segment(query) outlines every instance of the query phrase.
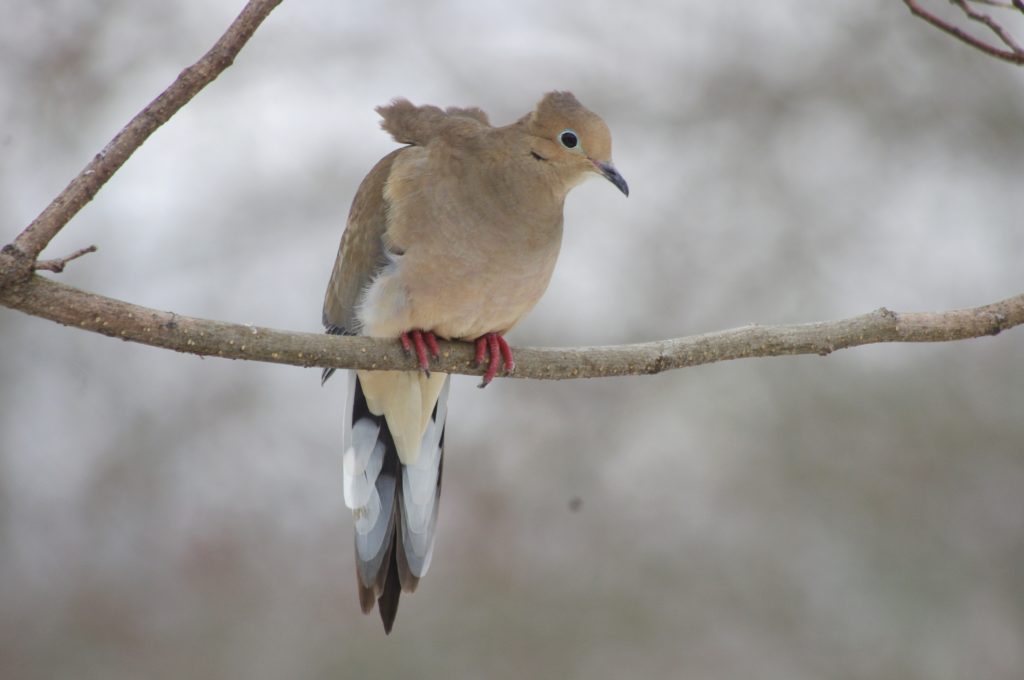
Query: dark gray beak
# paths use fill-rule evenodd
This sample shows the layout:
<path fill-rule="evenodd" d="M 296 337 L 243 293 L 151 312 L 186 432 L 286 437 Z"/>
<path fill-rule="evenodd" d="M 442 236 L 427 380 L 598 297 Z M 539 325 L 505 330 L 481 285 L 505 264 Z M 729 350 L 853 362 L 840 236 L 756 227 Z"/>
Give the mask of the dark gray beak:
<path fill-rule="evenodd" d="M 594 161 L 593 162 L 599 173 L 619 189 L 622 193 L 628 197 L 629 193 L 629 188 L 626 181 L 617 170 L 611 162 L 605 163 Z"/>

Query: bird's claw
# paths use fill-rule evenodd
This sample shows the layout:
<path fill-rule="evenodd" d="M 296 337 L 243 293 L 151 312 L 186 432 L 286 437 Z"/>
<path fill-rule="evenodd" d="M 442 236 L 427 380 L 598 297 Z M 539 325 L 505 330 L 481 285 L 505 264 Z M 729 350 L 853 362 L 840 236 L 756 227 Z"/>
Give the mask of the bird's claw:
<path fill-rule="evenodd" d="M 430 374 L 428 352 L 430 357 L 436 359 L 440 357 L 440 351 L 435 334 L 431 331 L 412 330 L 400 334 L 399 339 L 404 351 L 408 353 L 415 352 L 420 368 L 429 378 Z"/>
<path fill-rule="evenodd" d="M 512 351 L 503 336 L 497 333 L 488 333 L 475 340 L 475 363 L 480 366 L 488 357 L 488 364 L 481 383 L 477 386 L 484 389 L 497 375 L 500 363 L 504 363 L 505 374 L 510 374 L 516 369 Z"/>

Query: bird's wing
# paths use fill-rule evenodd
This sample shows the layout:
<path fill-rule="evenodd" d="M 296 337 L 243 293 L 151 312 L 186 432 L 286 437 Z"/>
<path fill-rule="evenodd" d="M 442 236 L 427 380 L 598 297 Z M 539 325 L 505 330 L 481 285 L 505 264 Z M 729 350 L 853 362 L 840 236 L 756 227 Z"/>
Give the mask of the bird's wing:
<path fill-rule="evenodd" d="M 384 188 L 395 160 L 405 149 L 400 147 L 379 161 L 361 183 L 354 198 L 325 297 L 323 312 L 323 324 L 332 333 L 355 335 L 360 331 L 356 313 L 359 300 L 375 274 L 387 262 L 383 240 L 387 225 L 387 202 L 384 195 Z"/>

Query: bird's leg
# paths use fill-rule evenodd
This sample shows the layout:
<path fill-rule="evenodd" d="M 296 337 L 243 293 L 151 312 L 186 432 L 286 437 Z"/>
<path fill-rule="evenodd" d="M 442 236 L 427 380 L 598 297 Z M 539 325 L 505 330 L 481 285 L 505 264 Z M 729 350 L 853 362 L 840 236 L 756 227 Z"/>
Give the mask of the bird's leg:
<path fill-rule="evenodd" d="M 414 350 L 420 367 L 429 378 L 430 374 L 428 352 L 430 357 L 439 358 L 440 352 L 435 335 L 432 331 L 411 330 L 400 334 L 399 339 L 404 350 L 407 354 Z"/>
<path fill-rule="evenodd" d="M 489 355 L 488 365 L 482 380 L 478 387 L 482 388 L 489 384 L 497 374 L 500 362 L 504 362 L 506 374 L 511 374 L 515 368 L 515 364 L 512 352 L 508 344 L 500 333 L 488 333 L 475 340 L 475 363 L 478 365 L 484 362 L 485 356 Z"/>

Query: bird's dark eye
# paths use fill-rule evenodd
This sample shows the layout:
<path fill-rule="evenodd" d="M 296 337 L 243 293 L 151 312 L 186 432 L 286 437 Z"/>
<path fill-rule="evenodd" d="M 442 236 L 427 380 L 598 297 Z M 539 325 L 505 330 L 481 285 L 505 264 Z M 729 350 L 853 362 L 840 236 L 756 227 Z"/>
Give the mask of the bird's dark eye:
<path fill-rule="evenodd" d="M 579 142 L 577 134 L 571 129 L 563 130 L 559 135 L 559 141 L 566 149 L 573 149 L 578 146 Z"/>

